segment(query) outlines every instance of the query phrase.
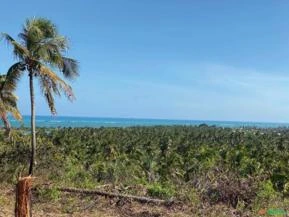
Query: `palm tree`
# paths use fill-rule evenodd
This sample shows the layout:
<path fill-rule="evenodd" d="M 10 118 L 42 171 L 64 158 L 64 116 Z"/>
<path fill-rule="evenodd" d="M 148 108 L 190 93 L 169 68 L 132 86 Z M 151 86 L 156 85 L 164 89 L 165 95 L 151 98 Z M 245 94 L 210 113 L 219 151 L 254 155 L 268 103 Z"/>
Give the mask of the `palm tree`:
<path fill-rule="evenodd" d="M 12 115 L 15 119 L 20 121 L 22 118 L 22 117 L 17 107 L 17 97 L 13 92 L 13 88 L 12 90 L 6 85 L 6 75 L 0 75 L 0 118 L 2 119 L 6 133 L 7 137 L 10 138 L 11 127 L 10 123 L 8 119 L 8 113 L 11 113 Z"/>
<path fill-rule="evenodd" d="M 9 35 L 5 33 L 2 34 L 3 38 L 13 47 L 13 52 L 18 61 L 9 68 L 7 75 L 7 84 L 11 89 L 15 89 L 18 81 L 23 74 L 27 72 L 29 79 L 31 110 L 31 154 L 29 170 L 29 175 L 32 175 L 35 163 L 36 147 L 35 116 L 34 88 L 33 81 L 36 77 L 39 81 L 40 88 L 48 104 L 50 110 L 52 114 L 56 114 L 56 111 L 54 101 L 54 95 L 60 96 L 62 91 L 67 96 L 69 100 L 73 100 L 74 96 L 72 89 L 65 81 L 58 76 L 55 70 L 61 71 L 64 77 L 70 79 L 78 76 L 78 64 L 76 60 L 64 56 L 63 54 L 68 48 L 68 42 L 66 38 L 59 34 L 55 25 L 50 20 L 43 18 L 34 18 L 32 19 L 28 19 L 24 25 L 22 31 L 19 35 L 20 41 L 18 42 Z"/>

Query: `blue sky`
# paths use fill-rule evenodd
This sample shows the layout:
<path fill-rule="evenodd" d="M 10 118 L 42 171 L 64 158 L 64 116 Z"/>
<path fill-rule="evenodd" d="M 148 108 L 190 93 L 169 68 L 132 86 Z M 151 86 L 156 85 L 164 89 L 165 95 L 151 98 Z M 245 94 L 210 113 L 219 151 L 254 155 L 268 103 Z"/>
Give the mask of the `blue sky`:
<path fill-rule="evenodd" d="M 127 0 L 113 0 L 99 1 L 95 0 L 47 1 L 36 0 L 18 1 L 5 1 L 1 3 L 0 20 L 0 31 L 7 32 L 16 38 L 26 18 L 37 16 L 49 18 L 58 26 L 60 32 L 69 38 L 71 48 L 68 55 L 77 59 L 80 63 L 80 77 L 72 83 L 77 99 L 72 104 L 63 97 L 57 101 L 57 115 L 109 117 L 161 118 L 174 119 L 225 120 L 258 121 L 289 122 L 289 1 L 236 1 L 150 0 L 143 1 Z M 23 77 L 18 88 L 19 106 L 23 114 L 29 114 L 29 94 L 27 77 Z M 11 49 L 4 43 L 0 43 L 0 71 L 4 73 L 15 60 L 11 55 Z M 49 115 L 49 110 L 38 90 L 36 94 L 37 106 L 37 115 Z"/>

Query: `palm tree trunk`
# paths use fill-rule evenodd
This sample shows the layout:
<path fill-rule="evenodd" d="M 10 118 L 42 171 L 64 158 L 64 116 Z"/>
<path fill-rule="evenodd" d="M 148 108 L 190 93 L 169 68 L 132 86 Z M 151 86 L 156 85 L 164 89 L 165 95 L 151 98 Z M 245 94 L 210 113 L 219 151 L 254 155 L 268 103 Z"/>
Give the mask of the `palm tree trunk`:
<path fill-rule="evenodd" d="M 36 146 L 36 139 L 35 122 L 35 111 L 34 94 L 33 77 L 33 73 L 31 72 L 29 73 L 30 87 L 30 92 L 31 110 L 31 154 L 29 171 L 29 175 L 32 175 L 35 164 Z"/>
<path fill-rule="evenodd" d="M 9 138 L 10 138 L 11 126 L 11 125 L 8 119 L 7 114 L 5 114 L 5 113 L 1 115 L 1 118 L 4 124 L 5 132 L 6 136 Z"/>

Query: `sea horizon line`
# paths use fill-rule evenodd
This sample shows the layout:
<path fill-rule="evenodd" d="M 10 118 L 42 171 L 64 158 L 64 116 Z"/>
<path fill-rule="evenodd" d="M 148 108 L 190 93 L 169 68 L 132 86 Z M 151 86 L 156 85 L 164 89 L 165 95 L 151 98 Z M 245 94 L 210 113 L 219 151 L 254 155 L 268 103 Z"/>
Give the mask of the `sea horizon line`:
<path fill-rule="evenodd" d="M 214 122 L 219 123 L 217 122 L 236 123 L 250 123 L 269 124 L 288 124 L 289 126 L 289 121 L 274 121 L 246 120 L 224 120 L 204 119 L 193 119 L 187 118 L 189 119 L 181 118 L 161 118 L 133 117 L 119 117 L 103 116 L 105 117 L 97 116 L 88 116 L 74 115 L 76 116 L 70 115 L 36 115 L 36 118 L 42 117 L 55 118 L 74 118 L 81 119 L 79 118 L 92 119 L 109 119 L 128 120 L 145 120 L 164 121 L 175 121 L 202 122 Z M 31 115 L 25 114 L 21 116 L 25 117 L 31 117 Z"/>

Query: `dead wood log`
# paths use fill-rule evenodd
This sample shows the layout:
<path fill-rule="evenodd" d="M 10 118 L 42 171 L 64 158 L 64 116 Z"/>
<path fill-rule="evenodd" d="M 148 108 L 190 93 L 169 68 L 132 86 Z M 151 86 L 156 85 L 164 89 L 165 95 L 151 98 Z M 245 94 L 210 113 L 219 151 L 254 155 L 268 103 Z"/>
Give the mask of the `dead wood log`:
<path fill-rule="evenodd" d="M 167 205 L 171 205 L 175 202 L 172 200 L 166 200 L 156 199 L 145 197 L 136 196 L 132 195 L 121 194 L 117 193 L 113 193 L 97 190 L 89 190 L 85 189 L 69 188 L 57 187 L 56 189 L 62 192 L 74 193 L 83 194 L 94 195 L 98 195 L 107 197 L 112 198 L 127 199 L 135 201 L 142 203 L 151 203 L 159 205 L 164 205 L 169 206 Z"/>

